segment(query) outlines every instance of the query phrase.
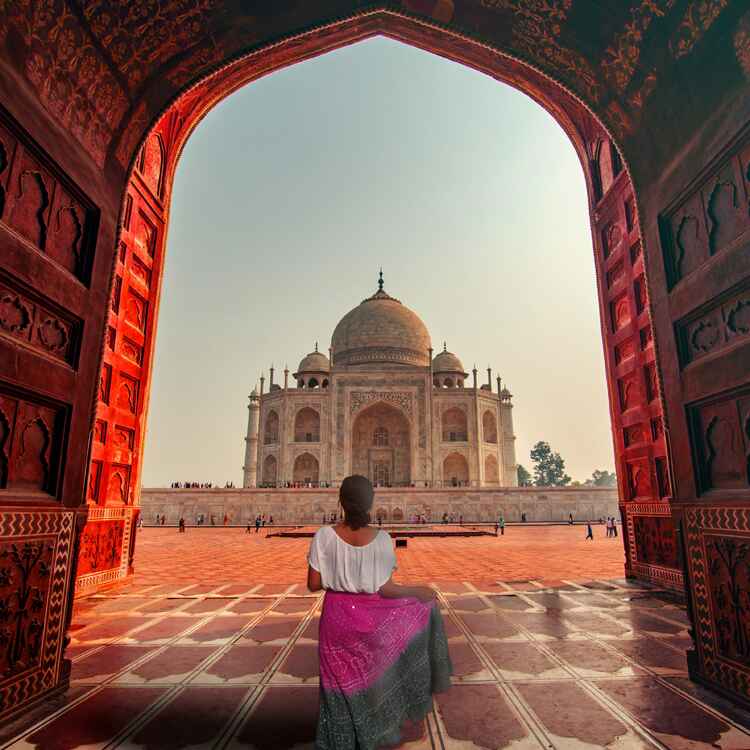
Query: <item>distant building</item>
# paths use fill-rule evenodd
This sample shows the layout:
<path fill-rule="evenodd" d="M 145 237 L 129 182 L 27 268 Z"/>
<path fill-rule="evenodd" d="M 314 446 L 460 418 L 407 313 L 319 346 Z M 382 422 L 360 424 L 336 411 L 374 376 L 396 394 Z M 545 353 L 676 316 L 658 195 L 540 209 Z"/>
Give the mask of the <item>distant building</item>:
<path fill-rule="evenodd" d="M 434 357 L 429 332 L 420 317 L 384 290 L 381 271 L 377 291 L 344 316 L 334 330 L 328 357 L 316 349 L 302 359 L 290 385 L 288 369 L 284 371 L 283 384 L 274 383 L 274 369 L 270 370 L 269 392 L 264 392 L 265 378 L 261 378 L 260 392 L 253 390 L 250 396 L 243 487 L 308 486 L 332 485 L 353 473 L 367 475 L 376 486 L 469 486 L 474 487 L 517 486 L 517 473 L 512 414 L 512 396 L 497 377 L 495 391 L 489 367 L 485 385 L 478 385 L 476 368 L 469 387 L 461 360 L 445 348 Z"/>

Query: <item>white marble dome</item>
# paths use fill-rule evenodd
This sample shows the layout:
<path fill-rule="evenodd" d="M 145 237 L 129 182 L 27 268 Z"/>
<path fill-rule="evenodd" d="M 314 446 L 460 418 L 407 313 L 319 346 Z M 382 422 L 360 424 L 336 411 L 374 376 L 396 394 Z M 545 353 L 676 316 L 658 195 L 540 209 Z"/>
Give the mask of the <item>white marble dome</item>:
<path fill-rule="evenodd" d="M 417 314 L 384 291 L 381 278 L 378 291 L 344 316 L 335 328 L 332 338 L 333 361 L 335 366 L 389 363 L 425 367 L 429 366 L 431 341 L 429 333 L 424 323 Z"/>

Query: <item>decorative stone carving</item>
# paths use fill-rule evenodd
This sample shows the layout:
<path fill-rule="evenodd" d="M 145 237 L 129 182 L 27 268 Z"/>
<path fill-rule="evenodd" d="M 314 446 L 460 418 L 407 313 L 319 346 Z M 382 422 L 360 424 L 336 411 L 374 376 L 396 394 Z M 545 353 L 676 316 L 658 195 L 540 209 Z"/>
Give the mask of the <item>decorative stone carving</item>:
<path fill-rule="evenodd" d="M 363 408 L 379 401 L 395 405 L 403 411 L 411 418 L 413 414 L 413 400 L 411 394 L 407 392 L 387 391 L 352 391 L 350 397 L 350 414 L 353 415 Z"/>

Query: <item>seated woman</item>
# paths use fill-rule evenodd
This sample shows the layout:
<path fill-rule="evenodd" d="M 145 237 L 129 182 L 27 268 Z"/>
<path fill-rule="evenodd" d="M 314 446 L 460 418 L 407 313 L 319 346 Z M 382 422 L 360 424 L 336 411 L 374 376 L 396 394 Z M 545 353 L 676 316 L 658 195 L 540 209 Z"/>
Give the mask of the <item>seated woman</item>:
<path fill-rule="evenodd" d="M 452 669 L 442 620 L 432 588 L 396 585 L 391 578 L 397 561 L 389 533 L 369 526 L 374 493 L 371 481 L 360 475 L 346 477 L 340 489 L 340 500 L 346 518 L 334 526 L 323 526 L 316 533 L 309 552 L 308 586 L 311 591 L 326 590 L 320 624 L 319 650 L 320 666 L 320 709 L 316 742 L 317 750 L 371 750 L 400 742 L 400 730 L 405 721 L 420 721 L 432 709 L 432 693 L 448 690 Z"/>

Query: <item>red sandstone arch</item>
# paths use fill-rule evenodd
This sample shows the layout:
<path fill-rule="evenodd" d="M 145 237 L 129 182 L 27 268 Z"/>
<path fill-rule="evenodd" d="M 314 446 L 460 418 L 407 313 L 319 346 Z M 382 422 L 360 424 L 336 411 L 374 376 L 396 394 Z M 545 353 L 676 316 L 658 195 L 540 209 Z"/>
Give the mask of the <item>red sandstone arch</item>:
<path fill-rule="evenodd" d="M 697 644 L 690 671 L 736 698 L 749 670 L 728 654 L 705 646 L 716 641 L 719 599 L 711 600 L 731 575 L 706 539 L 732 545 L 750 527 L 749 488 L 744 452 L 750 376 L 746 323 L 748 223 L 746 204 L 726 197 L 748 194 L 746 108 L 748 20 L 744 4 L 716 2 L 696 23 L 694 3 L 675 3 L 665 15 L 642 2 L 610 4 L 607 24 L 592 21 L 582 4 L 409 0 L 361 8 L 354 2 L 252 4 L 194 3 L 187 11 L 163 0 L 158 16 L 131 21 L 107 15 L 108 3 L 90 4 L 65 17 L 70 44 L 62 45 L 43 14 L 28 15 L 23 2 L 0 5 L 0 211 L 4 297 L 16 312 L 34 306 L 45 314 L 3 327 L 0 365 L 2 537 L 22 544 L 44 525 L 54 542 L 57 565 L 46 587 L 64 602 L 77 539 L 115 532 L 124 540 L 109 568 L 94 564 L 81 544 L 79 591 L 89 590 L 130 570 L 164 247 L 172 180 L 180 151 L 193 128 L 215 103 L 251 80 L 313 55 L 381 33 L 471 66 L 529 94 L 555 117 L 575 145 L 586 176 L 624 532 L 626 573 L 680 588 L 679 548 L 685 546 L 685 573 L 702 594 L 695 599 Z M 35 422 L 48 428 L 49 474 L 38 500 L 16 493 L 13 477 L 28 474 L 16 447 L 23 432 Z M 52 675 L 9 684 L 7 712 L 57 686 L 63 671 L 64 621 L 45 622 L 45 653 L 50 655 Z M 163 146 L 162 191 L 151 178 L 155 149 L 145 148 L 143 169 L 129 171 L 149 133 Z M 108 39 L 113 17 L 119 23 L 116 52 Z M 9 190 L 9 174 L 18 176 L 22 191 Z M 626 166 L 617 174 L 617 150 Z"/>

